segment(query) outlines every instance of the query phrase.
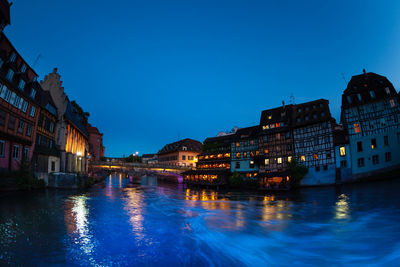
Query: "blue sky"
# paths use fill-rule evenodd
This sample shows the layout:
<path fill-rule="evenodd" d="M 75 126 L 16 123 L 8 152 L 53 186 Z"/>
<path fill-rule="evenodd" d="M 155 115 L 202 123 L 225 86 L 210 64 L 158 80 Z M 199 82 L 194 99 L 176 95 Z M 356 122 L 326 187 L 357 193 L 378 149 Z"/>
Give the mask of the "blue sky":
<path fill-rule="evenodd" d="M 165 144 L 184 138 L 191 138 L 202 141 L 234 126 L 244 127 L 258 124 L 261 111 L 281 105 L 282 101 L 289 102 L 292 93 L 296 103 L 323 98 L 329 99 L 332 115 L 339 121 L 342 90 L 351 76 L 361 73 L 363 69 L 387 76 L 399 91 L 400 83 L 400 1 L 217 1 L 172 1 L 162 0 L 158 1 L 44 0 L 16 0 L 12 6 L 12 24 L 4 31 L 24 58 L 32 65 L 39 54 L 40 58 L 35 68 L 41 79 L 55 67 L 59 69 L 65 89 L 71 100 L 75 99 L 86 110 L 91 113 L 90 122 L 103 132 L 107 156 L 120 156 L 138 151 L 142 154 L 156 152 Z"/>

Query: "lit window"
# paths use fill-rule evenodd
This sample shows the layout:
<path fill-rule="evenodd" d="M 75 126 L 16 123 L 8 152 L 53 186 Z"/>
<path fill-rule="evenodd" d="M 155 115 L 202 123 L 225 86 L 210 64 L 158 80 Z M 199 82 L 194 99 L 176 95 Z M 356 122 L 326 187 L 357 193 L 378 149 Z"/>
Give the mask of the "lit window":
<path fill-rule="evenodd" d="M 291 162 L 292 160 L 292 156 L 288 156 L 288 162 Z"/>
<path fill-rule="evenodd" d="M 390 104 L 392 108 L 396 107 L 396 104 L 393 98 L 392 100 L 391 98 L 390 103 Z"/>
<path fill-rule="evenodd" d="M 236 147 L 240 147 L 240 142 L 236 142 Z"/>
<path fill-rule="evenodd" d="M 318 154 L 313 154 L 313 158 L 314 160 L 318 160 Z"/>
<path fill-rule="evenodd" d="M 305 155 L 302 155 L 301 157 L 301 161 L 304 162 L 305 162 L 306 158 Z"/>
<path fill-rule="evenodd" d="M 269 159 L 265 159 L 265 165 L 269 165 Z"/>
<path fill-rule="evenodd" d="M 341 157 L 346 156 L 346 150 L 344 146 L 343 146 L 341 147 L 340 148 L 340 156 L 343 156 Z"/>
<path fill-rule="evenodd" d="M 246 158 L 247 156 L 247 152 L 243 152 L 243 157 Z"/>
<path fill-rule="evenodd" d="M 270 150 L 266 149 L 264 150 L 265 154 L 268 154 L 270 152 L 268 151 Z"/>
<path fill-rule="evenodd" d="M 277 157 L 277 162 L 278 164 L 282 164 L 282 158 L 280 156 L 278 159 Z"/>
<path fill-rule="evenodd" d="M 377 144 L 376 139 L 371 139 L 371 149 L 375 149 L 377 146 Z"/>
<path fill-rule="evenodd" d="M 240 158 L 241 157 L 241 153 L 239 152 L 237 153 L 236 154 L 236 158 Z"/>
<path fill-rule="evenodd" d="M 355 125 L 354 123 L 354 127 L 355 133 L 360 133 L 360 126 L 357 122 Z"/>
<path fill-rule="evenodd" d="M 270 116 L 269 114 L 268 119 L 271 120 L 272 118 L 271 114 Z"/>
<path fill-rule="evenodd" d="M 254 161 L 250 161 L 249 167 L 252 168 L 254 168 Z"/>

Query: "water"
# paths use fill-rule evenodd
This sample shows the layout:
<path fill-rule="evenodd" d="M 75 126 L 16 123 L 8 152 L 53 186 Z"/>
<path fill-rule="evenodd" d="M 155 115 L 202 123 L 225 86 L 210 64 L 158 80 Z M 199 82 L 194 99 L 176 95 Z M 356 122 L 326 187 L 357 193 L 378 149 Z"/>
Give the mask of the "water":
<path fill-rule="evenodd" d="M 400 199 L 398 195 L 399 181 L 348 186 L 340 188 L 327 188 L 307 189 L 295 194 L 279 195 L 230 192 L 218 192 L 210 190 L 190 190 L 178 185 L 157 185 L 156 180 L 149 178 L 134 186 L 128 186 L 129 181 L 118 176 L 108 177 L 105 187 L 94 188 L 87 192 L 51 190 L 40 192 L 0 193 L 0 265 L 111 266 L 377 266 L 400 266 Z"/>

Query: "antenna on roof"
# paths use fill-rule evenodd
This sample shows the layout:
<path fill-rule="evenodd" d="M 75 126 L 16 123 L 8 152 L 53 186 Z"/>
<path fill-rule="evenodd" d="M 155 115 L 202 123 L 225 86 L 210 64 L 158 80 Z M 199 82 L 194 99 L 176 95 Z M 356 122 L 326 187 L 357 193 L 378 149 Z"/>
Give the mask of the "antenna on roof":
<path fill-rule="evenodd" d="M 39 54 L 34 62 L 33 67 L 34 69 L 36 66 L 36 65 L 38 62 L 41 56 L 41 54 Z"/>
<path fill-rule="evenodd" d="M 347 84 L 347 79 L 346 81 L 345 74 L 343 73 L 341 73 L 341 75 L 346 84 Z"/>
<path fill-rule="evenodd" d="M 293 93 L 291 93 L 290 97 L 290 101 L 288 102 L 292 105 L 295 105 L 295 99 Z"/>

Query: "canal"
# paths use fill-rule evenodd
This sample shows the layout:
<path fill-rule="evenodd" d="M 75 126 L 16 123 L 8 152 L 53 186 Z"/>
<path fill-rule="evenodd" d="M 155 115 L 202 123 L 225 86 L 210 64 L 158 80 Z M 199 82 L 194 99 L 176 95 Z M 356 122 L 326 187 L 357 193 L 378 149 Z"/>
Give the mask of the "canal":
<path fill-rule="evenodd" d="M 139 184 L 129 185 L 129 181 L 118 175 L 107 177 L 105 184 L 84 192 L 49 190 L 38 192 L 0 192 L 0 265 L 31 265 L 85 266 L 89 265 L 104 266 L 302 266 L 400 266 L 400 200 L 399 196 L 400 180 L 349 186 L 307 189 L 288 195 L 263 194 L 236 192 L 218 192 L 210 190 L 190 190 L 174 184 L 158 184 L 154 178 L 143 179 Z"/>

